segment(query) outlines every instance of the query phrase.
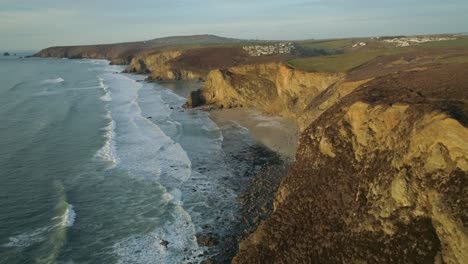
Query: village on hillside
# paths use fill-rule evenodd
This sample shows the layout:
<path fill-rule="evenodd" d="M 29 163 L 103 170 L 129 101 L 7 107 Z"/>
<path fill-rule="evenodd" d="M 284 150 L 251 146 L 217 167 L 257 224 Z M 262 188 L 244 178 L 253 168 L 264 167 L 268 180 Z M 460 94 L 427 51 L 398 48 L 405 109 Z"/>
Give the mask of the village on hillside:
<path fill-rule="evenodd" d="M 245 46 L 242 48 L 246 51 L 247 51 L 250 56 L 263 56 L 277 54 L 290 54 L 293 49 L 295 49 L 294 45 L 290 42 L 282 42 L 284 43 L 279 43 L 271 45 L 263 45 Z"/>
<path fill-rule="evenodd" d="M 405 47 L 422 43 L 438 41 L 456 40 L 455 39 L 457 38 L 451 37 L 443 37 L 427 36 L 423 36 L 421 37 L 401 37 L 388 39 L 384 39 L 383 41 L 389 43 L 393 43 L 398 47 Z"/>

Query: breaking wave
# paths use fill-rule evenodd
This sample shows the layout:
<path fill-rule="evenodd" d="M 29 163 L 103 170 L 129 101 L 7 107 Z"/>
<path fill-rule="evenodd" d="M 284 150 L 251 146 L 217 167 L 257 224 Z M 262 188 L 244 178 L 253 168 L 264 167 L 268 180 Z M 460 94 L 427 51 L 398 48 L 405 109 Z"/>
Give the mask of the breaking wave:
<path fill-rule="evenodd" d="M 115 154 L 115 145 L 114 138 L 115 122 L 112 118 L 112 112 L 109 110 L 107 110 L 106 118 L 108 122 L 107 126 L 103 128 L 105 141 L 103 146 L 96 152 L 95 157 L 96 157 L 104 161 L 111 162 L 111 168 L 115 167 L 117 163 L 117 158 Z"/>
<path fill-rule="evenodd" d="M 60 78 L 50 79 L 43 80 L 39 83 L 44 84 L 53 84 L 60 83 L 66 81 L 63 78 L 59 77 Z"/>

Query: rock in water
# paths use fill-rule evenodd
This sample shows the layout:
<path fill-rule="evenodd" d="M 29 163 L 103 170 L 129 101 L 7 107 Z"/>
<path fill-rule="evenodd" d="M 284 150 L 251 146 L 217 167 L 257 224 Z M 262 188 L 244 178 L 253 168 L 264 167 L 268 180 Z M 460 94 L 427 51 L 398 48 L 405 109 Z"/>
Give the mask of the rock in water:
<path fill-rule="evenodd" d="M 169 243 L 169 242 L 165 240 L 161 240 L 160 243 L 160 244 L 166 248 L 167 248 L 167 247 Z"/>

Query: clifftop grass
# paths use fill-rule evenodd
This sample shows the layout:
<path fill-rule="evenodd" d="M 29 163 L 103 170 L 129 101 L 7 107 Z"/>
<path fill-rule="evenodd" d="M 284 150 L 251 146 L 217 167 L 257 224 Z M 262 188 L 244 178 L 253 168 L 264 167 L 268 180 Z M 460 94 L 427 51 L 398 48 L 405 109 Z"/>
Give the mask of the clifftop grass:
<path fill-rule="evenodd" d="M 374 40 L 366 39 L 362 39 L 363 42 L 367 42 L 367 46 L 363 48 L 351 49 L 352 43 L 356 43 L 358 39 L 349 39 L 309 42 L 301 43 L 302 47 L 309 49 L 319 49 L 327 51 L 331 53 L 340 51 L 344 54 L 339 54 L 323 56 L 314 56 L 294 59 L 287 61 L 290 65 L 300 70 L 322 72 L 347 72 L 355 68 L 380 56 L 401 54 L 406 53 L 433 50 L 446 50 L 446 56 L 442 56 L 438 62 L 443 63 L 461 63 L 468 62 L 468 55 L 464 54 L 456 54 L 449 56 L 453 51 L 468 48 L 468 37 L 459 37 L 455 40 L 439 41 L 424 43 L 408 47 L 395 47 L 394 45 Z"/>
<path fill-rule="evenodd" d="M 379 56 L 384 55 L 388 55 L 402 52 L 407 51 L 402 49 L 391 49 L 387 50 L 364 51 L 341 54 L 337 55 L 325 56 L 302 58 L 290 60 L 288 63 L 292 66 L 299 69 L 308 71 L 333 72 L 346 72 L 367 62 Z"/>

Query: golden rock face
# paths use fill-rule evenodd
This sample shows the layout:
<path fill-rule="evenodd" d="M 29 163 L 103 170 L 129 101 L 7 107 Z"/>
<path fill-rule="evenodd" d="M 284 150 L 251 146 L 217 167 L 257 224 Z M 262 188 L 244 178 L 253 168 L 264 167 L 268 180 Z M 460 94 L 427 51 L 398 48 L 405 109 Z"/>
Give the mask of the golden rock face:
<path fill-rule="evenodd" d="M 201 91 L 208 104 L 225 107 L 254 107 L 268 113 L 277 114 L 294 119 L 302 129 L 318 116 L 317 112 L 322 112 L 343 96 L 347 89 L 348 93 L 360 85 L 352 85 L 342 81 L 345 74 L 335 73 L 320 73 L 306 72 L 294 69 L 282 63 L 268 63 L 233 67 L 226 70 L 213 70 L 207 75 L 206 82 Z M 344 89 L 336 89 L 331 93 L 324 95 L 324 99 L 319 108 L 311 108 L 311 103 L 322 93 L 335 84 L 348 86 Z"/>
<path fill-rule="evenodd" d="M 170 51 L 166 51 L 158 52 L 151 54 L 145 54 L 137 55 L 131 62 L 127 69 L 129 72 L 133 72 L 146 73 L 150 74 L 150 79 L 157 80 L 196 80 L 203 77 L 201 74 L 196 72 L 185 69 L 178 69 L 172 68 L 169 62 L 181 56 L 183 51 L 177 50 L 172 50 Z"/>
<path fill-rule="evenodd" d="M 468 79 L 463 73 L 466 67 L 455 66 L 451 68 L 438 67 L 424 71 L 401 73 L 368 81 L 328 108 L 303 131 L 295 163 L 277 191 L 274 211 L 270 218 L 262 224 L 252 236 L 241 242 L 235 263 L 394 263 L 465 263 L 468 258 L 468 232 L 467 228 L 468 130 L 464 113 L 466 97 L 462 91 L 468 87 Z"/>

